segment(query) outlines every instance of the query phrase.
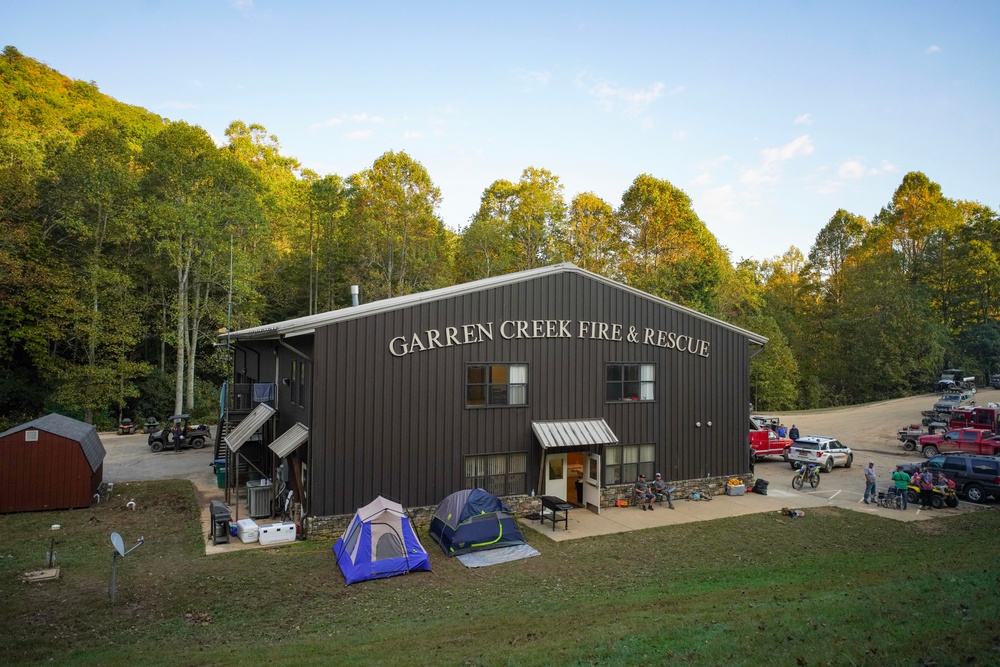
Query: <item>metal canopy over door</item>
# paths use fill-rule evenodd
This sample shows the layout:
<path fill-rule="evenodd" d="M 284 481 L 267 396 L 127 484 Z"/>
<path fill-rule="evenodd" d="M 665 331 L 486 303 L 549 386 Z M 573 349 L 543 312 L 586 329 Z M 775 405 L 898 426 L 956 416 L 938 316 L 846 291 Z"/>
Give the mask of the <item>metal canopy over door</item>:
<path fill-rule="evenodd" d="M 541 482 L 543 487 L 543 494 L 569 499 L 567 477 L 567 452 L 588 452 L 585 462 L 582 489 L 583 493 L 582 504 L 592 511 L 600 513 L 600 484 L 601 456 L 593 453 L 593 449 L 620 442 L 604 419 L 583 419 L 585 420 L 532 421 L 532 428 L 543 450 Z"/>

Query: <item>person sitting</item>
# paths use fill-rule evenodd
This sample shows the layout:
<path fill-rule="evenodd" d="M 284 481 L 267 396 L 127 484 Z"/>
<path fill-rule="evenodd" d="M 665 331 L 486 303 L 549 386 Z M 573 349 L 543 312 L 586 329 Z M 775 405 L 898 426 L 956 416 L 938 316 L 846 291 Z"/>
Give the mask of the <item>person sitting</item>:
<path fill-rule="evenodd" d="M 652 490 L 655 496 L 661 500 L 666 499 L 670 509 L 675 509 L 672 500 L 672 493 L 675 487 L 669 486 L 667 482 L 663 480 L 661 473 L 656 473 L 652 485 Z"/>
<path fill-rule="evenodd" d="M 655 494 L 651 492 L 645 478 L 644 474 L 640 474 L 634 486 L 634 491 L 644 512 L 647 508 L 651 511 L 654 509 L 652 504 L 655 499 Z"/>

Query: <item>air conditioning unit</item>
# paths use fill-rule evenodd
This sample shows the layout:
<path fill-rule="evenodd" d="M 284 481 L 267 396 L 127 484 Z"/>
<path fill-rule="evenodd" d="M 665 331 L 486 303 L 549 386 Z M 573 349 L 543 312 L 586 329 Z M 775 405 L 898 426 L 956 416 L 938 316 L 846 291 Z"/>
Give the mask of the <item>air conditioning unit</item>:
<path fill-rule="evenodd" d="M 247 507 L 248 513 L 251 518 L 255 518 L 270 517 L 272 513 L 273 491 L 269 480 L 260 480 L 247 482 Z"/>

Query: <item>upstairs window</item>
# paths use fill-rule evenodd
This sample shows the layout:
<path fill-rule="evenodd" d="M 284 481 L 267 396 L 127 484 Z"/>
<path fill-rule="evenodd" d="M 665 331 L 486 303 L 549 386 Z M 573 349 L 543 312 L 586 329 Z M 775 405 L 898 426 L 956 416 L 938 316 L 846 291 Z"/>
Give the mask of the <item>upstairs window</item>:
<path fill-rule="evenodd" d="M 486 407 L 519 406 L 527 405 L 527 364 L 493 364 L 491 365 L 468 365 L 467 370 L 467 407 Z"/>
<path fill-rule="evenodd" d="M 606 366 L 606 402 L 653 401 L 655 397 L 655 364 L 612 363 Z"/>

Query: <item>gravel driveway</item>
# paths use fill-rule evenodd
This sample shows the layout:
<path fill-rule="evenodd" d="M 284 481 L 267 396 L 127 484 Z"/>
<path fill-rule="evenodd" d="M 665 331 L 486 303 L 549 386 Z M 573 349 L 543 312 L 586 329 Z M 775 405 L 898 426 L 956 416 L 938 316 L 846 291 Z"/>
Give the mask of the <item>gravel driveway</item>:
<path fill-rule="evenodd" d="M 898 463 L 925 461 L 920 453 L 905 451 L 896 437 L 898 429 L 910 424 L 920 422 L 922 410 L 930 410 L 937 397 L 936 393 L 852 407 L 811 411 L 776 413 L 788 428 L 795 424 L 802 435 L 823 435 L 837 438 L 852 449 L 855 463 L 849 470 L 838 466 L 832 473 L 822 475 L 819 488 L 812 490 L 807 487 L 801 492 L 826 497 L 832 504 L 858 510 L 866 507 L 861 502 L 865 486 L 862 469 L 870 459 L 875 462 L 879 491 L 887 488 L 890 475 Z M 770 481 L 769 487 L 792 490 L 791 481 L 794 473 L 788 464 L 776 458 L 761 462 L 755 466 L 755 475 Z M 979 390 L 975 398 L 978 405 L 985 405 L 989 402 L 1000 402 L 1000 390 L 989 388 Z M 938 510 L 942 513 L 964 511 L 973 507 L 970 503 L 960 502 L 959 508 Z M 872 512 L 891 513 L 896 511 L 870 508 Z"/>

